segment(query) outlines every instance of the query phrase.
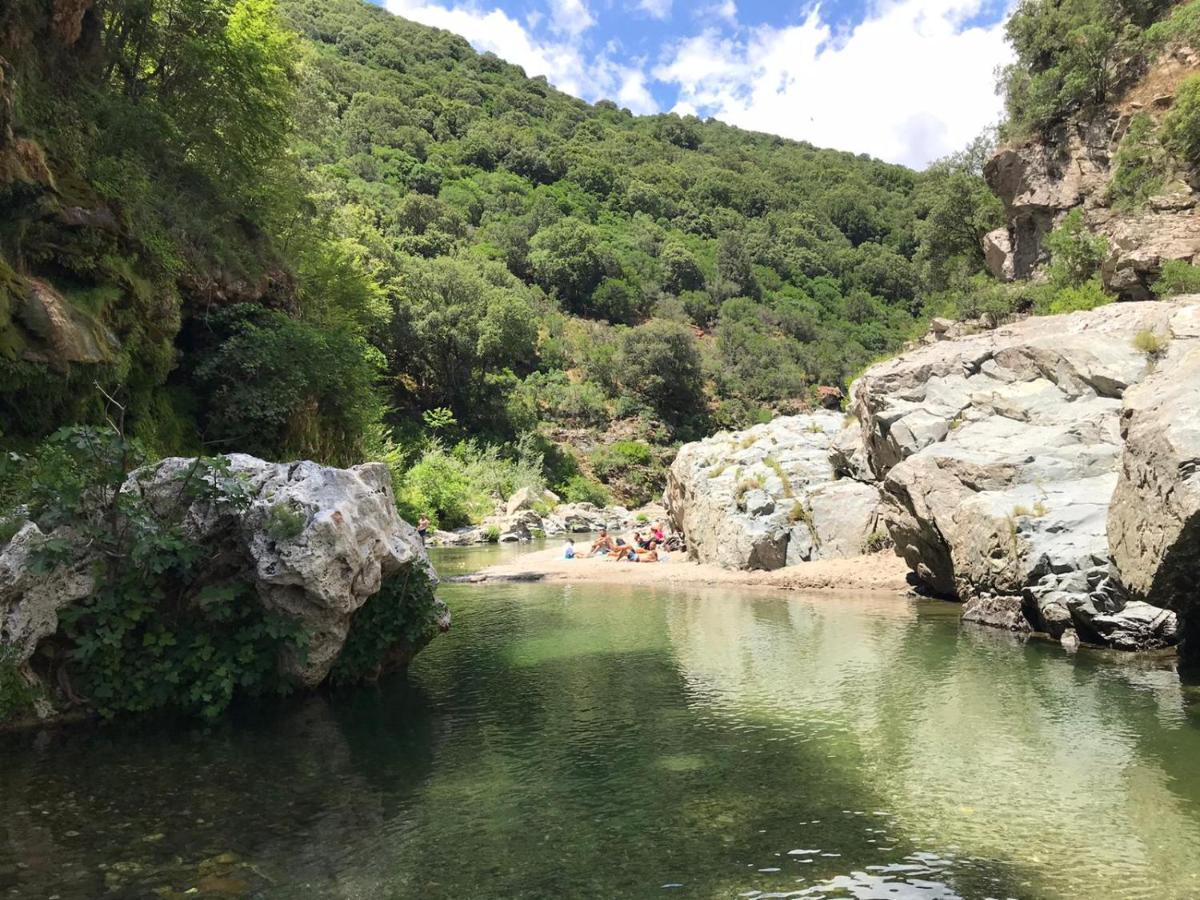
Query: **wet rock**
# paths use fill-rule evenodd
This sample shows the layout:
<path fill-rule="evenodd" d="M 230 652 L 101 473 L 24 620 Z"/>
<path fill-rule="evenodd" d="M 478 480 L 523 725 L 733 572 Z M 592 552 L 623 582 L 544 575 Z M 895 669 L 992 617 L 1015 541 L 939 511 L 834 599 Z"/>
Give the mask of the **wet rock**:
<path fill-rule="evenodd" d="M 997 628 L 1016 633 L 1028 633 L 1033 630 L 1023 611 L 1023 602 L 1020 597 L 983 595 L 974 597 L 965 604 L 962 618 L 964 622 Z"/>
<path fill-rule="evenodd" d="M 25 360 L 45 364 L 59 371 L 68 371 L 70 364 L 97 364 L 110 361 L 121 346 L 115 335 L 92 315 L 71 305 L 64 297 L 46 282 L 38 279 L 28 279 L 23 305 L 17 311 L 18 319 L 35 340 L 23 353 Z"/>

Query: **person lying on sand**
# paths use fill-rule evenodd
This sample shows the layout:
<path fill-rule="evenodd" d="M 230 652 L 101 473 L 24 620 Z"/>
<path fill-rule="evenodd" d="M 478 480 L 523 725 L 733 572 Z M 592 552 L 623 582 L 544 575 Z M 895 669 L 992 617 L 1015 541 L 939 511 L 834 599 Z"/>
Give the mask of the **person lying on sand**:
<path fill-rule="evenodd" d="M 630 560 L 632 562 L 659 562 L 659 557 L 657 547 L 658 545 L 656 541 L 650 540 L 645 549 L 637 550 Z"/>
<path fill-rule="evenodd" d="M 635 545 L 622 546 L 619 552 L 613 553 L 610 557 L 611 561 L 634 562 L 659 562 L 659 556 L 656 542 L 650 541 L 645 548 L 640 548 Z"/>

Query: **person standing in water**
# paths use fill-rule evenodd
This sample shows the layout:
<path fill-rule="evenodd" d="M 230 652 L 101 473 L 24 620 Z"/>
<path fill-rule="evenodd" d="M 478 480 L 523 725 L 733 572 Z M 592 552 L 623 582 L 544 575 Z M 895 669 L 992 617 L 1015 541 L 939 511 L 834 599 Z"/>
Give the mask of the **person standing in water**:
<path fill-rule="evenodd" d="M 417 524 L 417 532 L 424 545 L 430 524 L 430 522 L 426 515 L 421 515 Z"/>

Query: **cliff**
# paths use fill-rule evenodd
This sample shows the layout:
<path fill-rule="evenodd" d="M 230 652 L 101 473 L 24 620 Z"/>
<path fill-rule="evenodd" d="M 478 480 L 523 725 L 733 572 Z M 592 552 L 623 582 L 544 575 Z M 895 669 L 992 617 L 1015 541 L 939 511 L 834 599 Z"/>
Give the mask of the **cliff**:
<path fill-rule="evenodd" d="M 1200 53 L 1189 47 L 1173 46 L 1164 51 L 1117 100 L 1099 109 L 1092 108 L 1026 140 L 1001 146 L 985 167 L 985 179 L 1004 206 L 1008 224 L 985 237 L 985 254 L 992 274 L 1005 281 L 1037 277 L 1047 257 L 1044 239 L 1072 210 L 1081 209 L 1087 228 L 1107 239 L 1109 250 L 1100 270 L 1105 286 L 1124 300 L 1152 299 L 1152 288 L 1167 260 L 1194 261 L 1200 256 L 1200 219 L 1197 214 L 1200 188 L 1198 173 L 1163 152 L 1155 135 L 1176 102 L 1176 92 L 1188 78 L 1200 72 Z"/>

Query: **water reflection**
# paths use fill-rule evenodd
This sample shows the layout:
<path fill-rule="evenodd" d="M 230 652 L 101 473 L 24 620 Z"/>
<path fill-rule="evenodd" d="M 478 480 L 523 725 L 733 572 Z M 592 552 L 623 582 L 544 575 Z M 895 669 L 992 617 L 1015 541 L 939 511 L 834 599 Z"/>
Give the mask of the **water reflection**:
<path fill-rule="evenodd" d="M 673 645 L 694 706 L 734 728 L 759 728 L 762 740 L 817 741 L 829 748 L 826 765 L 861 783 L 895 817 L 896 829 L 927 846 L 959 849 L 1027 873 L 1021 886 L 1043 896 L 1193 896 L 1200 894 L 1199 745 L 1177 673 L 1161 664 L 1151 667 L 1086 653 L 1072 661 L 1050 644 L 1017 641 L 998 633 L 937 622 L 938 610 L 931 606 L 792 600 L 772 607 L 693 596 L 671 604 L 668 621 Z"/>
<path fill-rule="evenodd" d="M 611 897 L 1193 897 L 1200 874 L 1200 740 L 1195 689 L 1162 667 L 1115 665 L 1106 658 L 959 628 L 953 608 L 891 600 L 809 600 L 782 595 L 618 587 L 509 585 L 445 587 L 456 628 L 421 655 L 409 677 L 362 690 L 251 710 L 214 729 L 122 728 L 3 742 L 0 752 L 0 896 L 42 898 L 247 896 L 264 898 Z"/>

